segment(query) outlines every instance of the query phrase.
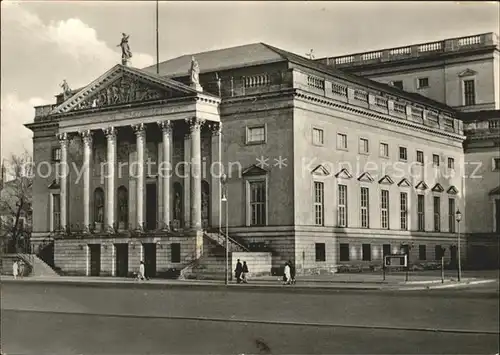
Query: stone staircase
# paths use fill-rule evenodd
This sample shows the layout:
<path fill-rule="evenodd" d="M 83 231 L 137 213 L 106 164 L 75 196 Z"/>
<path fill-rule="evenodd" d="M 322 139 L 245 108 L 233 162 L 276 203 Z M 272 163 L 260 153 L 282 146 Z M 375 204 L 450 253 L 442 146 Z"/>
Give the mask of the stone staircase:
<path fill-rule="evenodd" d="M 60 275 L 42 260 L 37 256 L 33 254 L 24 254 L 18 253 L 16 254 L 5 254 L 1 256 L 1 274 L 6 275 L 12 275 L 12 266 L 15 260 L 22 260 L 25 265 L 24 272 L 24 276 L 51 277 L 57 277 Z"/>
<path fill-rule="evenodd" d="M 238 238 L 232 237 L 228 237 L 229 251 L 232 252 L 247 252 L 251 251 L 244 241 Z M 204 232 L 204 236 L 212 240 L 219 245 L 225 249 L 226 245 L 226 237 L 225 233 L 219 230 L 210 230 Z"/>
<path fill-rule="evenodd" d="M 225 280 L 225 255 L 226 251 L 225 244 L 225 236 L 219 236 L 215 233 L 204 233 L 203 250 L 203 255 L 186 266 L 180 273 L 179 279 L 220 280 Z M 239 251 L 243 251 L 246 247 L 242 245 L 229 242 L 230 252 L 233 248 Z M 231 279 L 232 272 L 229 270 L 229 275 Z M 232 268 L 230 264 L 228 268 Z"/>

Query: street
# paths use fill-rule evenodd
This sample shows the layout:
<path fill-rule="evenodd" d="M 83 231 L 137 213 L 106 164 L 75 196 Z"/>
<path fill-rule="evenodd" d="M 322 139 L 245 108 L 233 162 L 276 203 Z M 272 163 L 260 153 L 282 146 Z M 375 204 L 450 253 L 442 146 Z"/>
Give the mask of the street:
<path fill-rule="evenodd" d="M 8 354 L 146 354 L 154 353 L 199 354 L 287 354 L 392 353 L 491 354 L 498 353 L 498 298 L 495 294 L 497 285 L 458 290 L 406 291 L 397 292 L 341 290 L 323 291 L 311 289 L 307 292 L 286 288 L 276 290 L 214 287 L 149 289 L 130 284 L 130 288 L 102 287 L 88 287 L 84 285 L 45 285 L 38 283 L 2 283 L 2 351 Z"/>

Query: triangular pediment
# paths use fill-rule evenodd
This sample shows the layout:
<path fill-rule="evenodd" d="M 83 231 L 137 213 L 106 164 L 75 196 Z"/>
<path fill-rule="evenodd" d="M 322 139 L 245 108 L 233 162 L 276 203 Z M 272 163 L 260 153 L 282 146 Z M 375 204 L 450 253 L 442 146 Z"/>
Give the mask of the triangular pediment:
<path fill-rule="evenodd" d="M 412 185 L 409 181 L 408 179 L 404 178 L 397 184 L 400 187 L 411 187 Z"/>
<path fill-rule="evenodd" d="M 358 177 L 358 181 L 365 182 L 373 182 L 374 180 L 372 176 L 367 172 L 365 172 Z"/>
<path fill-rule="evenodd" d="M 242 176 L 260 176 L 265 175 L 269 172 L 268 171 L 262 168 L 257 165 L 253 165 L 249 167 L 242 172 Z"/>
<path fill-rule="evenodd" d="M 455 186 L 451 186 L 447 191 L 448 194 L 454 195 L 458 194 L 458 191 L 456 187 Z"/>
<path fill-rule="evenodd" d="M 318 165 L 317 167 L 313 169 L 311 173 L 314 175 L 321 176 L 326 176 L 330 175 L 330 172 L 322 165 Z"/>
<path fill-rule="evenodd" d="M 352 177 L 352 176 L 345 167 L 336 174 L 335 175 L 336 178 L 347 179 L 351 179 Z"/>
<path fill-rule="evenodd" d="M 490 196 L 495 195 L 500 195 L 500 186 L 499 186 L 495 188 L 490 191 L 489 194 Z"/>
<path fill-rule="evenodd" d="M 437 183 L 432 189 L 433 192 L 438 192 L 440 193 L 444 191 L 444 189 L 441 184 Z"/>
<path fill-rule="evenodd" d="M 138 69 L 120 65 L 116 65 L 105 73 L 59 105 L 50 114 L 60 114 L 75 111 L 89 109 L 96 109 L 111 106 L 118 106 L 128 104 L 160 100 L 189 96 L 195 96 L 198 92 L 190 87 L 174 80 L 157 76 Z"/>
<path fill-rule="evenodd" d="M 385 184 L 390 185 L 394 184 L 394 181 L 387 175 L 385 175 L 385 176 L 381 178 L 378 182 L 380 183 L 378 184 Z"/>
<path fill-rule="evenodd" d="M 424 181 L 421 181 L 414 187 L 419 190 L 424 190 L 428 189 L 428 187 Z"/>
<path fill-rule="evenodd" d="M 477 72 L 471 69 L 467 69 L 465 70 L 460 73 L 459 72 L 459 77 L 462 77 L 473 76 L 477 74 Z"/>
<path fill-rule="evenodd" d="M 60 187 L 59 183 L 56 179 L 54 180 L 53 180 L 51 184 L 48 187 L 49 190 L 60 189 Z"/>

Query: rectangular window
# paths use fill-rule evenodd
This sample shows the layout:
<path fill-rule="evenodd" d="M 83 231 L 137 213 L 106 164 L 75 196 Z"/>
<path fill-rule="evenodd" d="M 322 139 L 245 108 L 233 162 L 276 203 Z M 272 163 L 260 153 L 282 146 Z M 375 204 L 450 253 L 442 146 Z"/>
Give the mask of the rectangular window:
<path fill-rule="evenodd" d="M 350 260 L 350 256 L 349 245 L 348 243 L 340 243 L 339 247 L 340 257 L 340 261 L 348 261 Z"/>
<path fill-rule="evenodd" d="M 403 192 L 401 193 L 400 194 L 400 226 L 401 230 L 407 230 L 408 228 L 408 201 L 408 197 L 407 193 Z"/>
<path fill-rule="evenodd" d="M 418 195 L 417 203 L 418 223 L 418 231 L 425 231 L 425 196 L 423 195 Z"/>
<path fill-rule="evenodd" d="M 389 191 L 387 190 L 381 190 L 381 228 L 384 229 L 389 229 Z"/>
<path fill-rule="evenodd" d="M 392 81 L 392 86 L 393 86 L 402 90 L 403 90 L 403 81 Z"/>
<path fill-rule="evenodd" d="M 403 147 L 399 147 L 399 159 L 403 161 L 407 161 L 407 148 Z"/>
<path fill-rule="evenodd" d="M 436 196 L 433 197 L 434 213 L 434 231 L 440 232 L 440 197 Z"/>
<path fill-rule="evenodd" d="M 369 143 L 368 139 L 362 138 L 360 138 L 359 143 L 359 153 L 365 154 L 369 153 Z"/>
<path fill-rule="evenodd" d="M 391 245 L 389 244 L 383 244 L 383 256 L 390 255 L 391 253 Z"/>
<path fill-rule="evenodd" d="M 341 227 L 347 227 L 348 223 L 347 218 L 347 186 L 345 185 L 338 185 L 338 226 Z"/>
<path fill-rule="evenodd" d="M 421 164 L 424 164 L 424 155 L 423 151 L 418 150 L 416 151 L 417 157 L 417 162 Z"/>
<path fill-rule="evenodd" d="M 172 243 L 171 245 L 170 243 L 171 257 L 171 262 L 174 263 L 180 263 L 181 261 L 181 244 L 179 243 Z"/>
<path fill-rule="evenodd" d="M 448 169 L 453 169 L 453 170 L 455 169 L 454 164 L 454 158 L 448 158 Z"/>
<path fill-rule="evenodd" d="M 371 244 L 362 244 L 362 260 L 365 261 L 371 261 Z"/>
<path fill-rule="evenodd" d="M 263 124 L 262 126 L 248 127 L 247 128 L 247 143 L 261 143 L 265 142 L 265 136 L 266 138 L 265 131 L 265 127 Z"/>
<path fill-rule="evenodd" d="M 380 143 L 380 156 L 386 158 L 390 157 L 389 156 L 389 145 L 386 143 Z"/>
<path fill-rule="evenodd" d="M 464 105 L 467 106 L 474 105 L 476 104 L 475 97 L 475 84 L 474 80 L 465 80 L 463 81 L 464 93 Z"/>
<path fill-rule="evenodd" d="M 53 230 L 56 231 L 60 229 L 61 227 L 61 223 L 60 225 L 61 219 L 61 201 L 60 194 L 53 194 L 52 197 L 52 210 L 53 226 Z"/>
<path fill-rule="evenodd" d="M 337 133 L 337 149 L 346 150 L 347 150 L 347 136 L 348 135 L 339 133 L 338 135 Z"/>
<path fill-rule="evenodd" d="M 365 187 L 361 187 L 361 227 L 364 228 L 369 228 L 369 189 Z"/>
<path fill-rule="evenodd" d="M 60 162 L 61 160 L 61 148 L 54 148 L 52 151 L 52 161 L 55 162 Z"/>
<path fill-rule="evenodd" d="M 315 220 L 315 224 L 319 226 L 323 226 L 324 224 L 324 186 L 323 182 L 314 182 L 314 198 Z"/>
<path fill-rule="evenodd" d="M 439 167 L 440 163 L 440 160 L 439 155 L 435 154 L 433 154 L 433 166 L 435 167 Z"/>
<path fill-rule="evenodd" d="M 444 255 L 441 245 L 436 245 L 435 248 L 435 260 L 440 260 Z"/>
<path fill-rule="evenodd" d="M 492 170 L 495 171 L 499 171 L 500 169 L 500 158 L 493 158 L 493 165 Z"/>
<path fill-rule="evenodd" d="M 419 245 L 419 260 L 426 260 L 426 245 Z"/>
<path fill-rule="evenodd" d="M 250 225 L 266 225 L 266 181 L 249 181 L 250 205 Z"/>
<path fill-rule="evenodd" d="M 449 232 L 451 233 L 455 233 L 455 199 L 453 198 L 449 198 L 448 203 L 448 214 Z"/>
<path fill-rule="evenodd" d="M 420 89 L 429 87 L 429 80 L 426 76 L 425 78 L 418 78 L 418 88 Z"/>
<path fill-rule="evenodd" d="M 322 262 L 326 261 L 326 256 L 325 243 L 315 243 L 315 258 L 316 262 Z"/>
<path fill-rule="evenodd" d="M 313 129 L 313 144 L 316 145 L 323 145 L 324 143 L 324 132 L 322 129 L 314 128 Z"/>

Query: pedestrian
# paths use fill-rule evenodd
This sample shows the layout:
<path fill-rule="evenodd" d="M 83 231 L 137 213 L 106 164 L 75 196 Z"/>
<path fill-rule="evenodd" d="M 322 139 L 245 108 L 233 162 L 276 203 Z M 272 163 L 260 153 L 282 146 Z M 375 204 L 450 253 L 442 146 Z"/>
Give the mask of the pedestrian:
<path fill-rule="evenodd" d="M 139 272 L 137 276 L 137 279 L 140 280 L 145 280 L 145 266 L 143 261 L 140 261 Z"/>
<path fill-rule="evenodd" d="M 20 260 L 19 265 L 19 273 L 18 271 L 19 278 L 23 278 L 25 270 L 25 264 L 23 260 Z"/>
<path fill-rule="evenodd" d="M 237 262 L 235 270 L 235 276 L 238 284 L 241 283 L 241 275 L 243 271 L 243 267 L 240 261 L 240 259 L 237 259 Z"/>
<path fill-rule="evenodd" d="M 19 265 L 17 260 L 15 260 L 13 264 L 12 269 L 14 279 L 18 279 L 17 278 L 19 271 Z"/>
<path fill-rule="evenodd" d="M 290 282 L 291 284 L 295 284 L 296 270 L 295 265 L 291 262 L 293 261 L 289 260 L 290 272 Z"/>
<path fill-rule="evenodd" d="M 290 266 L 288 262 L 285 263 L 284 274 L 284 284 L 290 284 L 291 281 L 291 277 Z"/>
<path fill-rule="evenodd" d="M 243 283 L 247 283 L 247 277 L 248 271 L 249 273 L 248 267 L 245 260 L 244 262 L 243 260 L 242 275 L 242 279 Z"/>

